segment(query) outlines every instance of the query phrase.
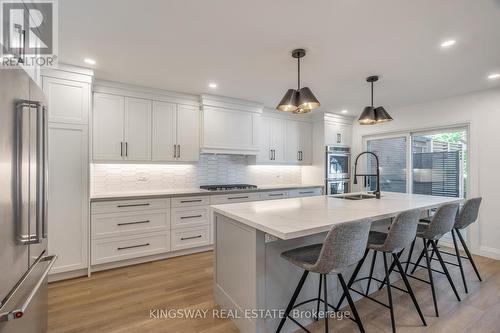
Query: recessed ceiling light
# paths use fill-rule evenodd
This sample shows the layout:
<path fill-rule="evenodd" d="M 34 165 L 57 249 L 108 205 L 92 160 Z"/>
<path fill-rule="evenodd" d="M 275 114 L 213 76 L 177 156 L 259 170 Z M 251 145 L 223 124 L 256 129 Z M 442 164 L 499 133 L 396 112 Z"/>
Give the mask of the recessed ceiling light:
<path fill-rule="evenodd" d="M 447 40 L 443 42 L 442 41 L 441 46 L 443 48 L 447 48 L 452 46 L 456 44 L 456 40 Z"/>
<path fill-rule="evenodd" d="M 95 65 L 96 63 L 97 62 L 93 59 L 90 58 L 86 58 L 85 57 L 84 62 L 91 65 Z"/>
<path fill-rule="evenodd" d="M 348 113 L 348 110 L 346 109 L 342 109 L 344 110 L 339 111 L 344 114 Z"/>
<path fill-rule="evenodd" d="M 209 87 L 213 89 L 217 88 L 218 85 L 216 83 L 212 82 L 213 83 L 209 83 Z"/>
<path fill-rule="evenodd" d="M 492 73 L 494 74 L 490 74 L 488 77 L 488 79 L 492 80 L 496 79 L 499 79 L 500 77 L 500 73 Z"/>

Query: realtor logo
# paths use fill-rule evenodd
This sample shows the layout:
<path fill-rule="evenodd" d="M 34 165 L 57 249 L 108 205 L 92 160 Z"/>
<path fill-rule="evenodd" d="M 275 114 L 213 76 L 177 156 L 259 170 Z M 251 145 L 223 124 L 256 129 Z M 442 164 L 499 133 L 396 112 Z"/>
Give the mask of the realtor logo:
<path fill-rule="evenodd" d="M 56 58 L 57 50 L 57 0 L 34 0 L 28 1 L 16 0 L 1 0 L 0 3 L 0 32 L 2 44 L 2 58 L 7 58 L 22 63 L 26 66 L 34 65 L 47 66 L 53 65 Z M 0 59 L 1 65 L 9 65 L 4 60 L 6 59 Z"/>

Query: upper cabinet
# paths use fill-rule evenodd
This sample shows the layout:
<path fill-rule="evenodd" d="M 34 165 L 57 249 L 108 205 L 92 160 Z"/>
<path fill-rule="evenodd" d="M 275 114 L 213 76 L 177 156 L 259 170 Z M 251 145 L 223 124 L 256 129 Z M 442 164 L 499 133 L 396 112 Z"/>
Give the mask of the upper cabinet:
<path fill-rule="evenodd" d="M 259 152 L 256 159 L 257 162 L 272 163 L 279 164 L 285 162 L 285 151 L 286 121 L 283 119 L 265 116 L 261 116 L 258 120 L 258 140 Z"/>
<path fill-rule="evenodd" d="M 287 163 L 304 165 L 311 164 L 312 160 L 312 127 L 311 123 L 302 121 L 286 120 L 286 159 Z"/>
<path fill-rule="evenodd" d="M 47 96 L 50 107 L 49 110 L 49 121 L 54 122 L 82 124 L 88 124 L 88 113 L 90 101 L 90 83 L 86 82 L 75 81 L 45 76 L 43 78 L 43 89 Z"/>
<path fill-rule="evenodd" d="M 172 103 L 153 101 L 153 134 L 152 138 L 153 146 L 153 161 L 178 161 L 191 162 L 199 160 L 199 150 L 200 112 L 197 107 L 185 105 L 179 105 Z"/>
<path fill-rule="evenodd" d="M 346 124 L 341 122 L 326 120 L 325 123 L 325 137 L 326 145 L 334 145 L 351 146 L 352 140 L 352 124 Z"/>
<path fill-rule="evenodd" d="M 202 95 L 203 114 L 202 123 L 202 152 L 211 153 L 241 154 L 248 155 L 257 155 L 259 150 L 257 143 L 257 122 L 263 107 L 252 102 L 246 102 L 234 99 L 208 95 Z"/>
<path fill-rule="evenodd" d="M 200 111 L 198 106 L 163 101 L 153 100 L 146 95 L 138 97 L 124 96 L 126 92 L 115 90 L 109 92 L 94 92 L 93 129 L 93 160 L 97 162 L 120 161 L 194 162 L 199 160 L 200 134 Z M 135 92 L 130 95 L 140 95 Z"/>

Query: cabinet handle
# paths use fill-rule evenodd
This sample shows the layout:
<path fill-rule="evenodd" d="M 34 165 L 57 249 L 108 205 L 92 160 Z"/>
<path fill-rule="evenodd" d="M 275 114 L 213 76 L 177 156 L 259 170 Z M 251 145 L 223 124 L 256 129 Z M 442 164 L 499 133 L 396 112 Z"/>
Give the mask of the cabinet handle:
<path fill-rule="evenodd" d="M 123 157 L 123 142 L 120 142 L 120 156 Z"/>
<path fill-rule="evenodd" d="M 173 157 L 176 158 L 177 158 L 177 146 L 175 143 L 173 146 Z"/>
<path fill-rule="evenodd" d="M 125 156 L 128 157 L 128 142 L 125 142 Z"/>
<path fill-rule="evenodd" d="M 178 149 L 177 158 L 180 158 L 181 156 L 181 146 L 179 145 L 177 145 Z"/>
<path fill-rule="evenodd" d="M 273 160 L 272 148 L 271 150 L 270 148 L 270 160 Z"/>
<path fill-rule="evenodd" d="M 182 216 L 179 218 L 184 219 L 199 218 L 203 217 L 201 216 L 203 215 L 194 215 L 190 216 Z"/>
<path fill-rule="evenodd" d="M 285 194 L 281 193 L 277 193 L 279 194 L 269 194 L 269 196 L 282 196 Z"/>
<path fill-rule="evenodd" d="M 246 199 L 250 197 L 246 196 L 238 196 L 236 197 L 228 197 L 228 200 L 241 199 Z"/>
<path fill-rule="evenodd" d="M 144 206 L 148 206 L 151 204 L 147 203 L 144 203 L 140 204 L 130 204 L 122 205 L 118 205 L 117 208 L 133 207 Z"/>
<path fill-rule="evenodd" d="M 337 133 L 337 143 L 340 144 L 341 142 L 341 133 Z"/>
<path fill-rule="evenodd" d="M 316 192 L 312 191 L 305 191 L 303 192 L 299 192 L 299 194 L 313 194 Z"/>
<path fill-rule="evenodd" d="M 202 202 L 202 199 L 195 199 L 191 200 L 182 200 L 179 202 L 184 203 L 191 203 L 198 202 Z"/>
<path fill-rule="evenodd" d="M 200 238 L 203 236 L 201 235 L 196 235 L 198 236 L 186 237 L 181 237 L 181 241 L 192 239 Z"/>
<path fill-rule="evenodd" d="M 150 244 L 151 243 L 147 243 L 143 244 L 135 245 L 123 247 L 118 247 L 117 250 L 122 250 L 134 248 L 149 246 Z"/>
<path fill-rule="evenodd" d="M 128 222 L 124 223 L 117 223 L 118 226 L 130 225 L 137 224 L 141 224 L 148 223 L 151 221 L 149 220 L 145 220 L 143 221 Z"/>

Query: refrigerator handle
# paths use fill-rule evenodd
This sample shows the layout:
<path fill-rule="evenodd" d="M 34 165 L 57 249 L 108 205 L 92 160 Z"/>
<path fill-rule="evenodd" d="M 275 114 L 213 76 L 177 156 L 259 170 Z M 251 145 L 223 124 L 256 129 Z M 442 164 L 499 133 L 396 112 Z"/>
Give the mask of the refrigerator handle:
<path fill-rule="evenodd" d="M 41 109 L 42 114 L 43 136 L 43 181 L 43 198 L 42 202 L 43 210 L 42 231 L 41 235 L 43 239 L 48 237 L 48 201 L 49 173 L 49 156 L 48 151 L 49 147 L 48 140 L 48 111 L 46 106 L 42 106 Z"/>
<path fill-rule="evenodd" d="M 36 154 L 36 217 L 36 242 L 40 242 L 44 235 L 45 219 L 45 210 L 46 212 L 45 201 L 46 196 L 45 191 L 45 181 L 46 177 L 45 172 L 46 167 L 45 154 L 46 146 L 45 142 L 46 138 L 45 132 L 46 130 L 44 113 L 45 109 L 39 102 L 36 106 L 36 115 L 37 119 L 36 126 L 36 135 L 37 139 Z"/>
<path fill-rule="evenodd" d="M 22 318 L 26 310 L 35 296 L 37 292 L 44 283 L 49 272 L 52 267 L 57 259 L 57 255 L 51 255 L 53 256 L 40 257 L 30 268 L 2 302 L 1 304 L 2 306 L 8 303 L 9 301 L 20 288 L 22 285 L 29 277 L 40 262 L 49 262 L 47 266 L 40 277 L 32 290 L 20 306 L 12 310 L 5 312 L 0 313 L 0 322 L 13 320 L 17 319 Z"/>

